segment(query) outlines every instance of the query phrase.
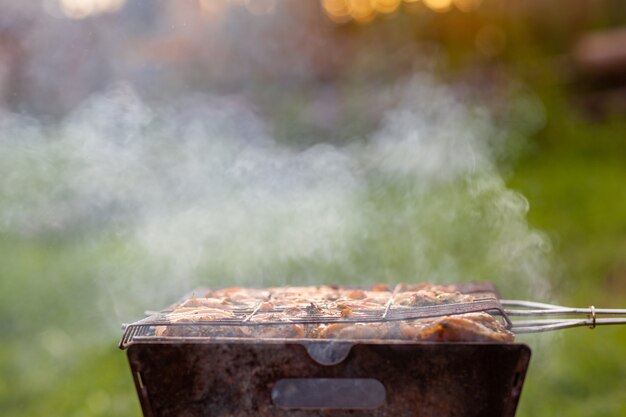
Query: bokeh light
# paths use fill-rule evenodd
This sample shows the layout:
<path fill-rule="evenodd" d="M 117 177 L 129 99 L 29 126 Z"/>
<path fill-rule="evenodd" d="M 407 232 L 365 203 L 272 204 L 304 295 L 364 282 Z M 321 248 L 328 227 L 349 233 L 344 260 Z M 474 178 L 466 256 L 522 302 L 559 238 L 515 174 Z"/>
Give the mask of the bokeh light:
<path fill-rule="evenodd" d="M 402 0 L 374 0 L 373 3 L 376 11 L 383 14 L 387 14 L 395 12 L 398 8 Z"/>
<path fill-rule="evenodd" d="M 424 4 L 432 10 L 438 12 L 446 12 L 450 10 L 452 5 L 452 0 L 424 0 Z"/>
<path fill-rule="evenodd" d="M 483 2 L 483 0 L 320 0 L 322 8 L 329 19 L 334 22 L 340 24 L 355 21 L 359 23 L 370 23 L 378 14 L 385 15 L 390 15 L 400 10 L 400 6 L 404 5 L 401 11 L 411 14 L 419 13 L 423 8 L 422 3 L 429 9 L 436 12 L 441 13 L 449 12 L 454 6 L 459 10 L 463 12 L 471 12 L 477 10 Z M 205 2 L 207 2 L 211 0 L 199 0 Z"/>
<path fill-rule="evenodd" d="M 59 3 L 61 10 L 66 17 L 77 19 L 84 18 L 90 16 L 118 11 L 124 6 L 126 0 L 60 0 Z"/>
<path fill-rule="evenodd" d="M 404 4 L 403 5 L 403 11 L 409 14 L 415 15 L 416 14 L 420 13 L 423 9 L 423 5 L 421 4 L 421 0 L 403 0 Z"/>
<path fill-rule="evenodd" d="M 376 16 L 377 12 L 373 4 L 372 0 L 348 0 L 349 8 L 351 16 L 354 20 L 360 23 L 368 23 L 372 21 Z"/>
<path fill-rule="evenodd" d="M 348 0 L 322 0 L 322 6 L 327 16 L 333 21 L 337 23 L 345 23 L 351 20 L 350 9 L 348 4 Z"/>

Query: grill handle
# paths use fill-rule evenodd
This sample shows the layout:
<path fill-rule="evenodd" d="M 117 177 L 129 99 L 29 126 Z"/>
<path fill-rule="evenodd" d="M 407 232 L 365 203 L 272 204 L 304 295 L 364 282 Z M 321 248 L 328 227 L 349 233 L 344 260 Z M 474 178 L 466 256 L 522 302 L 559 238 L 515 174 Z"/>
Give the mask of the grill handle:
<path fill-rule="evenodd" d="M 506 315 L 513 319 L 511 330 L 517 334 L 545 332 L 575 327 L 587 326 L 592 329 L 599 325 L 605 325 L 626 324 L 626 309 L 611 309 L 597 308 L 593 305 L 587 308 L 576 308 L 544 303 L 522 300 L 500 300 Z M 527 318 L 525 321 L 515 318 Z"/>

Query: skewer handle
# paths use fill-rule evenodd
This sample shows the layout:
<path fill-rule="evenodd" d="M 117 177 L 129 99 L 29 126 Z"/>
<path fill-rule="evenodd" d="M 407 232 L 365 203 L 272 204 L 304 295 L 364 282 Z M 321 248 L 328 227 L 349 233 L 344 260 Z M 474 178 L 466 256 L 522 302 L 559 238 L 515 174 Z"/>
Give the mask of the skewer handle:
<path fill-rule="evenodd" d="M 598 316 L 626 316 L 626 309 L 600 309 L 593 306 L 586 308 L 574 308 L 557 305 L 521 300 L 501 300 L 501 304 L 505 307 L 505 312 L 508 316 L 517 317 L 539 317 L 552 316 L 556 318 L 548 319 L 520 320 L 512 321 L 512 331 L 518 334 L 543 332 L 575 327 L 586 326 L 592 329 L 599 325 L 603 325 L 626 324 L 626 317 L 604 317 L 598 318 Z M 572 318 L 567 316 L 582 315 L 587 316 L 584 318 Z M 511 309 L 510 307 L 520 307 Z"/>

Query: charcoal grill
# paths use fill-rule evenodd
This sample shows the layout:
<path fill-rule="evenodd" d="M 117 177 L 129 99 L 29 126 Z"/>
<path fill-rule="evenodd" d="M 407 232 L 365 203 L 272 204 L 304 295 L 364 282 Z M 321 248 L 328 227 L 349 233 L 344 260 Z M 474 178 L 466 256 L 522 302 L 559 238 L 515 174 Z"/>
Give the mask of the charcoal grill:
<path fill-rule="evenodd" d="M 514 417 L 531 355 L 530 347 L 519 343 L 473 342 L 420 342 L 405 340 L 355 339 L 326 340 L 291 337 L 258 337 L 198 336 L 198 327 L 217 328 L 221 326 L 258 326 L 250 320 L 260 311 L 258 306 L 237 310 L 231 319 L 197 323 L 172 323 L 167 320 L 168 308 L 127 326 L 119 346 L 126 350 L 144 417 L 241 416 L 311 417 L 316 416 L 405 416 L 442 417 L 449 416 Z M 625 323 L 624 319 L 597 316 L 625 314 L 626 310 L 580 309 L 516 300 L 501 300 L 490 283 L 464 283 L 451 286 L 454 290 L 473 296 L 473 301 L 442 305 L 402 308 L 394 304 L 394 297 L 400 287 L 396 287 L 383 309 L 355 311 L 350 318 L 311 313 L 305 317 L 295 317 L 290 321 L 304 324 L 403 321 L 476 312 L 487 312 L 498 318 L 504 326 L 517 333 L 539 332 L 575 326 Z M 190 335 L 159 337 L 156 330 L 161 326 L 188 326 Z M 583 314 L 583 318 L 553 319 L 544 316 Z M 284 321 L 265 320 L 262 325 L 284 325 Z"/>

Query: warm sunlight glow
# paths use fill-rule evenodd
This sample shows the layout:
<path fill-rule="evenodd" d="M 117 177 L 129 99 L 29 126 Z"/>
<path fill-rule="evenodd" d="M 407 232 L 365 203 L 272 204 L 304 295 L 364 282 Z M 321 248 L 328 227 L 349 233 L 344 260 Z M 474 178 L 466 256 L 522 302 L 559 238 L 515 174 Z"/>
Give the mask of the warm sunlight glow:
<path fill-rule="evenodd" d="M 472 12 L 479 8 L 484 0 L 320 0 L 322 8 L 329 19 L 335 23 L 343 24 L 353 21 L 360 23 L 368 23 L 375 19 L 377 15 L 393 14 L 399 10 L 401 5 L 404 3 L 403 11 L 411 14 L 418 13 L 423 9 L 420 3 L 422 3 L 428 8 L 436 12 L 443 13 L 450 11 L 454 5 L 459 10 L 463 12 Z M 201 2 L 205 2 L 209 3 L 213 0 L 198 0 Z M 251 3 L 255 0 L 245 0 Z"/>
<path fill-rule="evenodd" d="M 68 18 L 81 19 L 90 16 L 118 11 L 124 5 L 126 0 L 59 0 L 59 4 L 62 11 Z"/>
<path fill-rule="evenodd" d="M 373 0 L 374 7 L 377 12 L 385 14 L 388 13 L 393 13 L 399 6 L 402 0 Z"/>
<path fill-rule="evenodd" d="M 327 15 L 333 22 L 340 23 L 345 23 L 351 20 L 350 11 L 348 3 L 348 0 L 322 0 L 322 5 Z"/>
<path fill-rule="evenodd" d="M 434 11 L 439 12 L 446 12 L 450 10 L 452 4 L 452 0 L 423 0 L 425 5 Z"/>
<path fill-rule="evenodd" d="M 376 15 L 376 11 L 373 6 L 372 0 L 350 0 L 348 1 L 350 13 L 354 20 L 360 23 L 368 23 L 374 19 Z"/>

